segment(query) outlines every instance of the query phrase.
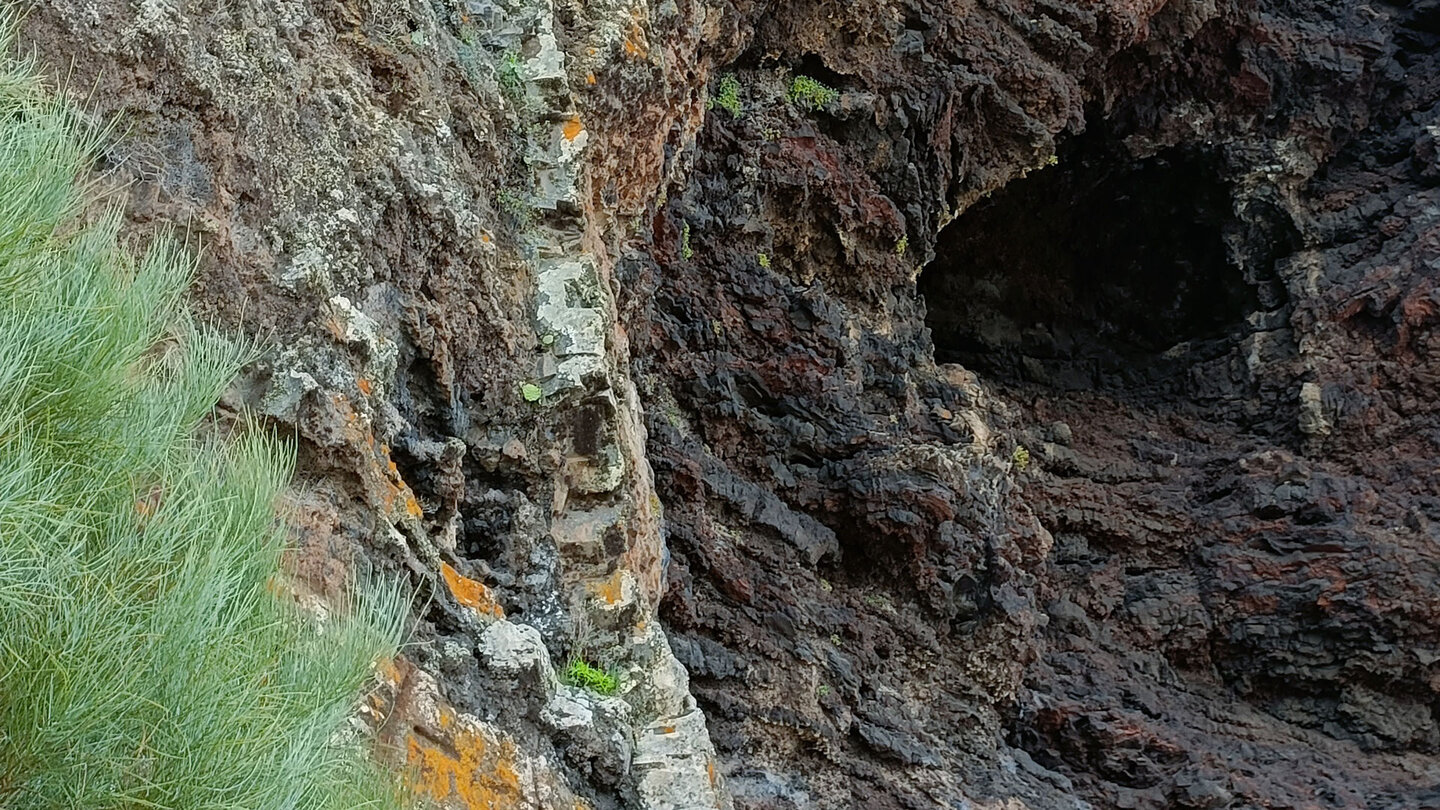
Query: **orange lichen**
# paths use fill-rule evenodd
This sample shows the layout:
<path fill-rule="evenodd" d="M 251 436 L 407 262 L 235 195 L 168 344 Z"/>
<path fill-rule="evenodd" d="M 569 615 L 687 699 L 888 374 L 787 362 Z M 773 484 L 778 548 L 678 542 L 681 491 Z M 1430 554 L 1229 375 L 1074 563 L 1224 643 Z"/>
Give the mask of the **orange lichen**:
<path fill-rule="evenodd" d="M 644 58 L 648 56 L 648 39 L 644 28 L 635 12 L 632 12 L 632 21 L 631 28 L 624 42 L 624 49 L 628 55 L 639 58 Z"/>
<path fill-rule="evenodd" d="M 481 613 L 499 618 L 504 618 L 503 608 L 498 604 L 489 588 L 482 583 L 463 576 L 447 563 L 441 562 L 441 573 L 450 591 L 458 602 Z"/>
<path fill-rule="evenodd" d="M 403 678 L 400 666 L 396 659 L 387 658 L 376 661 L 376 671 L 379 678 L 383 681 L 393 686 L 398 686 L 401 682 Z"/>
<path fill-rule="evenodd" d="M 390 456 L 390 447 L 378 440 L 370 426 L 369 418 L 359 412 L 344 394 L 332 393 L 330 400 L 335 410 L 344 422 L 343 435 L 346 446 L 356 453 L 367 502 L 388 516 L 423 518 L 424 509 L 403 479 L 396 464 Z M 361 379 L 358 384 L 363 393 L 373 389 L 373 381 Z"/>
<path fill-rule="evenodd" d="M 611 577 L 599 582 L 592 582 L 588 587 L 591 593 L 604 600 L 607 604 L 614 605 L 619 603 L 623 597 L 623 569 L 616 571 Z"/>
<path fill-rule="evenodd" d="M 454 729 L 443 745 L 415 733 L 408 734 L 406 741 L 407 762 L 411 769 L 411 789 L 417 794 L 431 798 L 444 807 L 468 810 L 507 810 L 525 805 L 526 799 L 515 763 L 515 746 L 507 740 L 493 742 L 464 726 Z"/>
<path fill-rule="evenodd" d="M 588 85 L 593 85 L 597 84 L 597 79 L 594 73 L 591 72 L 586 75 L 586 81 Z"/>
<path fill-rule="evenodd" d="M 357 386 L 363 395 L 370 396 L 373 390 L 373 385 L 371 381 L 365 378 L 359 378 L 357 381 Z"/>
<path fill-rule="evenodd" d="M 573 141 L 583 132 L 584 128 L 579 116 L 573 116 L 564 123 L 562 127 L 562 133 L 566 141 Z"/>
<path fill-rule="evenodd" d="M 324 319 L 323 325 L 327 332 L 338 342 L 345 342 L 346 332 L 346 326 L 342 320 L 337 316 L 333 314 Z"/>

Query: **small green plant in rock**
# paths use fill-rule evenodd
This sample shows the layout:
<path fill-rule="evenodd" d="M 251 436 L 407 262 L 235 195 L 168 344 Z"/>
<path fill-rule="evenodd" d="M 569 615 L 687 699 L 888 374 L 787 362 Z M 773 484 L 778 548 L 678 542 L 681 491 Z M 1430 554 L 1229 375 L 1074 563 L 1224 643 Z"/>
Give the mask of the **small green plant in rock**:
<path fill-rule="evenodd" d="M 517 223 L 523 226 L 531 224 L 536 217 L 535 209 L 527 199 L 514 191 L 507 189 L 502 189 L 495 193 L 495 201 L 500 209 Z"/>
<path fill-rule="evenodd" d="M 681 252 L 682 259 L 688 261 L 693 257 L 694 253 L 691 244 L 691 231 L 689 223 L 685 222 L 682 229 Z"/>
<path fill-rule="evenodd" d="M 523 109 L 526 105 L 525 81 L 523 69 L 524 65 L 523 60 L 517 51 L 507 51 L 501 57 L 496 73 L 498 83 L 502 92 L 510 103 L 517 108 Z"/>
<path fill-rule="evenodd" d="M 839 98 L 839 92 L 810 77 L 802 75 L 798 75 L 793 78 L 786 98 L 793 104 L 812 110 L 819 110 L 830 105 Z"/>
<path fill-rule="evenodd" d="M 572 660 L 565 669 L 564 679 L 569 685 L 581 687 L 603 696 L 611 696 L 617 694 L 619 687 L 619 681 L 617 676 L 611 672 L 599 668 L 581 659 L 577 658 Z"/>
<path fill-rule="evenodd" d="M 901 237 L 896 243 L 894 250 L 896 255 L 904 255 L 908 249 L 908 235 L 906 235 Z"/>
<path fill-rule="evenodd" d="M 760 266 L 765 269 L 771 269 L 771 261 L 766 253 L 761 252 L 757 254 L 757 260 Z"/>
<path fill-rule="evenodd" d="M 1017 470 L 1022 472 L 1027 469 L 1031 459 L 1031 455 L 1027 448 L 1023 446 L 1017 446 L 1012 454 L 1011 460 Z"/>
<path fill-rule="evenodd" d="M 533 383 L 524 383 L 521 387 L 521 393 L 524 400 L 531 403 L 537 402 L 543 397 L 543 392 L 541 388 Z"/>
<path fill-rule="evenodd" d="M 831 692 L 831 687 L 826 684 L 820 684 L 816 690 L 817 697 L 822 698 L 822 699 L 828 696 Z"/>
<path fill-rule="evenodd" d="M 729 113 L 734 120 L 743 117 L 743 106 L 739 96 L 741 87 L 739 81 L 732 75 L 727 74 L 719 81 L 716 92 L 707 102 L 707 109 L 719 108 Z"/>

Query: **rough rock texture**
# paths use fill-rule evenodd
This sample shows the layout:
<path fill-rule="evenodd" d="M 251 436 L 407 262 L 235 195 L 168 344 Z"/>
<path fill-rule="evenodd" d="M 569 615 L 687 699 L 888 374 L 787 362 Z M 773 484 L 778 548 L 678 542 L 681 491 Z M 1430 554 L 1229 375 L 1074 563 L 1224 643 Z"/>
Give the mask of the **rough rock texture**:
<path fill-rule="evenodd" d="M 1435 362 L 1427 347 L 1436 314 L 1436 8 L 1318 3 L 942 4 L 737 4 L 735 25 L 712 46 L 743 89 L 744 116 L 713 110 L 697 145 L 693 175 L 673 193 L 627 289 L 651 336 L 635 365 L 649 404 L 650 450 L 667 503 L 675 576 L 663 611 L 712 727 L 738 806 L 923 807 L 1018 800 L 1033 807 L 1428 806 L 1440 801 L 1435 718 Z M 785 100 L 792 75 L 815 76 L 840 92 L 818 111 Z"/>
<path fill-rule="evenodd" d="M 30 14 L 25 32 L 39 55 L 87 96 L 98 118 L 117 122 L 100 161 L 139 238 L 169 226 L 197 235 L 202 257 L 195 309 L 220 326 L 250 333 L 265 352 L 224 404 L 258 413 L 299 439 L 303 476 L 294 499 L 298 570 L 307 596 L 336 594 L 350 566 L 407 577 L 417 592 L 416 631 L 375 723 L 381 755 L 410 772 L 416 791 L 444 807 L 727 807 L 707 730 L 655 614 L 663 571 L 663 544 L 623 333 L 617 322 L 602 220 L 587 210 L 585 95 L 598 92 L 593 69 L 623 53 L 630 22 L 624 10 L 595 3 L 583 19 L 547 3 L 487 2 L 415 7 L 400 3 L 62 3 Z M 614 671 L 621 694 L 598 701 L 557 678 L 572 658 Z"/>
<path fill-rule="evenodd" d="M 230 396 L 299 439 L 303 476 L 294 495 L 298 573 L 323 597 L 348 565 L 404 574 L 418 588 L 416 640 L 362 712 L 380 746 L 440 806 L 836 808 L 1423 807 L 1440 805 L 1440 404 L 1434 328 L 1440 307 L 1440 5 L 1269 0 L 802 0 L 282 2 L 230 4 L 48 0 L 24 28 L 42 59 L 116 129 L 101 158 L 138 236 L 176 226 L 199 237 L 198 313 L 260 339 L 266 353 Z M 572 656 L 614 668 L 622 695 L 605 698 L 560 681 Z M 795 93 L 801 75 L 837 92 Z"/>

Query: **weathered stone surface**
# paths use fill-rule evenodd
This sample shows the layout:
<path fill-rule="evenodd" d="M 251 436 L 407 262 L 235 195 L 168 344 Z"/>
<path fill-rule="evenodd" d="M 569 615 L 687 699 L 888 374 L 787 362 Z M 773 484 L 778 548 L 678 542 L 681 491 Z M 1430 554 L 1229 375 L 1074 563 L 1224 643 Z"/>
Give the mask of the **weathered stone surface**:
<path fill-rule="evenodd" d="M 711 108 L 698 137 L 690 174 L 657 209 L 646 255 L 630 258 L 622 297 L 648 402 L 651 452 L 671 523 L 672 577 L 665 607 L 740 806 L 900 807 L 998 800 L 1038 807 L 1426 806 L 1436 777 L 1431 660 L 1436 574 L 1429 517 L 1436 449 L 1432 358 L 1435 117 L 1440 91 L 1429 6 L 1233 3 L 975 4 L 733 3 L 698 48 L 739 82 L 743 116 Z M 814 76 L 840 92 L 817 111 L 785 101 L 791 76 Z M 813 522 L 836 536 L 836 546 L 807 555 L 787 528 Z M 931 326 L 940 361 L 963 361 L 969 371 L 931 364 Z M 946 782 L 925 765 L 936 759 L 962 779 Z"/>

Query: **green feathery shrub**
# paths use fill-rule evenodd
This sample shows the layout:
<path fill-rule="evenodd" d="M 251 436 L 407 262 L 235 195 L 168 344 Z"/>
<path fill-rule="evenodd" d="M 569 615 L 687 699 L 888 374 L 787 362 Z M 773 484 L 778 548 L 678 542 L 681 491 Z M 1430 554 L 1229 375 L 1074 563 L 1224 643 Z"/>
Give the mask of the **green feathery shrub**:
<path fill-rule="evenodd" d="M 118 246 L 118 215 L 80 218 L 95 194 L 80 181 L 99 138 L 73 109 L 42 88 L 31 65 L 0 59 L 0 806 L 8 808 L 136 808 L 184 810 L 398 807 L 396 784 L 370 763 L 345 724 L 377 658 L 393 654 L 400 636 L 403 597 L 396 587 L 368 586 L 322 622 L 293 608 L 276 579 L 285 536 L 274 503 L 289 474 L 290 450 L 256 428 L 228 441 L 194 436 L 248 352 L 189 321 L 181 301 L 194 264 L 164 240 L 137 258 Z M 0 55 L 13 51 L 15 19 L 0 8 Z"/>

